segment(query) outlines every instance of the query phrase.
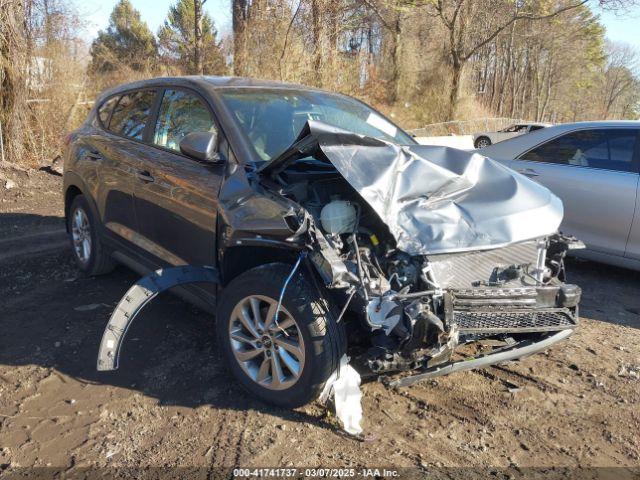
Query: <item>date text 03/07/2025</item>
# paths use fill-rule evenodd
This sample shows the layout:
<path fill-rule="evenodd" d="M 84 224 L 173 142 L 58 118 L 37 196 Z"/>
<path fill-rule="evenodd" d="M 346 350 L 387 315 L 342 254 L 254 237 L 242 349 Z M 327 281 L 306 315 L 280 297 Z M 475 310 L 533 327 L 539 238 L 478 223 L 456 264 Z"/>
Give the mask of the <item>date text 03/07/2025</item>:
<path fill-rule="evenodd" d="M 237 479 L 262 478 L 295 478 L 299 477 L 314 478 L 344 478 L 348 477 L 355 478 L 395 478 L 400 476 L 398 469 L 377 468 L 306 468 L 302 469 L 298 468 L 238 468 L 233 470 L 233 477 Z"/>

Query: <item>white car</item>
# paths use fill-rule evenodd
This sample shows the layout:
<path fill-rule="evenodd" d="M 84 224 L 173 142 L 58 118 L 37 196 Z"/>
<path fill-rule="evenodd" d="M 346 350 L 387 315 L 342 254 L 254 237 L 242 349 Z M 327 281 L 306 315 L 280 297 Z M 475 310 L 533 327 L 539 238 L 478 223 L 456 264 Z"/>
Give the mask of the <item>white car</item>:
<path fill-rule="evenodd" d="M 473 136 L 473 143 L 476 149 L 484 148 L 496 143 L 515 137 L 538 130 L 551 126 L 553 125 L 549 123 L 539 123 L 534 122 L 530 123 L 525 123 L 515 124 L 508 127 L 497 132 L 486 132 L 478 133 Z"/>
<path fill-rule="evenodd" d="M 564 205 L 564 217 L 561 227 L 562 233 L 574 235 L 586 244 L 587 249 L 575 253 L 588 258 L 610 264 L 640 270 L 640 200 L 639 193 L 640 165 L 640 121 L 599 121 L 557 125 L 487 147 L 480 151 L 482 155 L 492 158 L 546 186 L 562 200 Z"/>

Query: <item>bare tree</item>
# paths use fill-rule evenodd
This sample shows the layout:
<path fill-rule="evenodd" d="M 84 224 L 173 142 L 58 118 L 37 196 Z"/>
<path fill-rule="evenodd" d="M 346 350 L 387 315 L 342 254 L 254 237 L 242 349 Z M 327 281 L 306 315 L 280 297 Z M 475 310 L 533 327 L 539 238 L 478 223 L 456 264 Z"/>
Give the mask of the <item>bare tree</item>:
<path fill-rule="evenodd" d="M 203 6 L 206 0 L 194 0 L 194 61 L 196 73 L 200 75 L 204 75 L 203 56 L 203 35 L 202 30 L 203 10 Z"/>
<path fill-rule="evenodd" d="M 447 32 L 447 52 L 451 68 L 451 82 L 447 120 L 454 118 L 459 98 L 463 68 L 470 58 L 479 52 L 483 47 L 491 42 L 506 29 L 519 20 L 542 20 L 552 18 L 586 3 L 586 0 L 572 3 L 558 8 L 547 14 L 538 14 L 523 10 L 520 2 L 514 2 L 510 11 L 498 0 L 437 0 L 432 4 L 426 4 L 433 16 L 441 21 Z"/>
<path fill-rule="evenodd" d="M 612 114 L 616 116 L 620 114 L 619 109 L 616 111 L 617 104 L 625 99 L 633 90 L 638 88 L 638 81 L 637 76 L 640 63 L 640 58 L 637 50 L 627 44 L 611 43 L 607 45 L 608 55 L 608 61 L 605 68 L 602 99 L 602 118 L 609 118 Z"/>
<path fill-rule="evenodd" d="M 250 5 L 249 0 L 232 0 L 232 18 L 233 40 L 233 71 L 235 75 L 240 76 L 245 75 L 246 55 L 246 25 L 248 18 L 248 10 Z"/>
<path fill-rule="evenodd" d="M 386 31 L 389 39 L 389 63 L 387 75 L 390 88 L 388 99 L 392 103 L 398 100 L 400 96 L 400 76 L 402 52 L 402 39 L 403 33 L 402 29 L 403 11 L 403 7 L 402 0 L 381 0 L 377 2 L 374 0 L 362 0 L 365 5 L 377 16 L 381 24 Z"/>

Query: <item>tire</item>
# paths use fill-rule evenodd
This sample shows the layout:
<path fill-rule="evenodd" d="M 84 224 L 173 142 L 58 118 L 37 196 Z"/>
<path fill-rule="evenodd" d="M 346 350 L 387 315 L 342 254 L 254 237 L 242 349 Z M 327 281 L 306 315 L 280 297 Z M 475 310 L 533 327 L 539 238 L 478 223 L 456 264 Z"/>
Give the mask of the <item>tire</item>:
<path fill-rule="evenodd" d="M 491 141 L 488 137 L 484 136 L 482 136 L 477 139 L 476 140 L 474 144 L 475 148 L 478 149 L 484 148 L 489 146 L 493 144 L 492 143 Z"/>
<path fill-rule="evenodd" d="M 92 276 L 105 274 L 110 272 L 114 269 L 115 264 L 110 255 L 103 245 L 98 232 L 98 224 L 84 195 L 77 195 L 73 200 L 68 212 L 67 221 L 67 229 L 69 236 L 72 249 L 72 253 L 78 267 L 84 274 Z M 79 223 L 77 215 L 86 220 L 86 227 L 79 229 Z M 83 246 L 79 250 L 78 243 L 75 239 L 81 238 Z M 88 241 L 88 255 L 86 249 L 86 245 L 85 241 Z M 79 238 L 78 235 L 78 230 L 82 230 Z"/>
<path fill-rule="evenodd" d="M 263 327 L 269 325 L 270 312 L 275 312 L 281 289 L 293 266 L 280 263 L 271 263 L 250 270 L 233 279 L 221 293 L 216 318 L 218 344 L 232 373 L 247 391 L 266 402 L 287 408 L 299 407 L 317 399 L 327 379 L 337 369 L 340 360 L 346 349 L 346 337 L 343 325 L 335 322 L 327 301 L 299 270 L 291 280 L 286 290 L 277 322 L 287 333 L 288 337 L 271 322 L 271 327 L 260 330 L 256 327 L 254 304 L 258 305 Z M 280 363 L 281 384 L 276 380 L 274 362 Z M 304 356 L 294 355 L 291 346 L 297 344 Z M 248 314 L 244 323 L 240 318 L 243 307 Z M 283 338 L 289 342 L 289 348 L 281 348 Z M 245 325 L 246 321 L 255 330 L 253 335 Z M 245 357 L 255 355 L 247 361 L 241 361 L 237 356 Z M 289 366 L 298 366 L 298 377 Z M 287 356 L 296 361 L 291 363 Z"/>

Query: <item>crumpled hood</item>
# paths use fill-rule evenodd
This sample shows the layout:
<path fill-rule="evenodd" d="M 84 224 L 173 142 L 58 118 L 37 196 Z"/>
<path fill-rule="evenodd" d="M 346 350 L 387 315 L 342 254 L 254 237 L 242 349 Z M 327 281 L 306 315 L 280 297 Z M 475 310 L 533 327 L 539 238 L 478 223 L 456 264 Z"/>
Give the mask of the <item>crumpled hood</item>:
<path fill-rule="evenodd" d="M 399 249 L 411 255 L 444 253 L 495 248 L 556 233 L 563 216 L 562 202 L 546 188 L 494 161 L 479 154 L 450 148 L 418 145 L 400 146 L 335 128 L 319 122 L 309 121 L 291 147 L 261 167 L 258 171 L 263 174 L 275 174 L 283 170 L 295 160 L 311 156 L 325 157 L 374 210 L 387 226 L 396 240 Z"/>

